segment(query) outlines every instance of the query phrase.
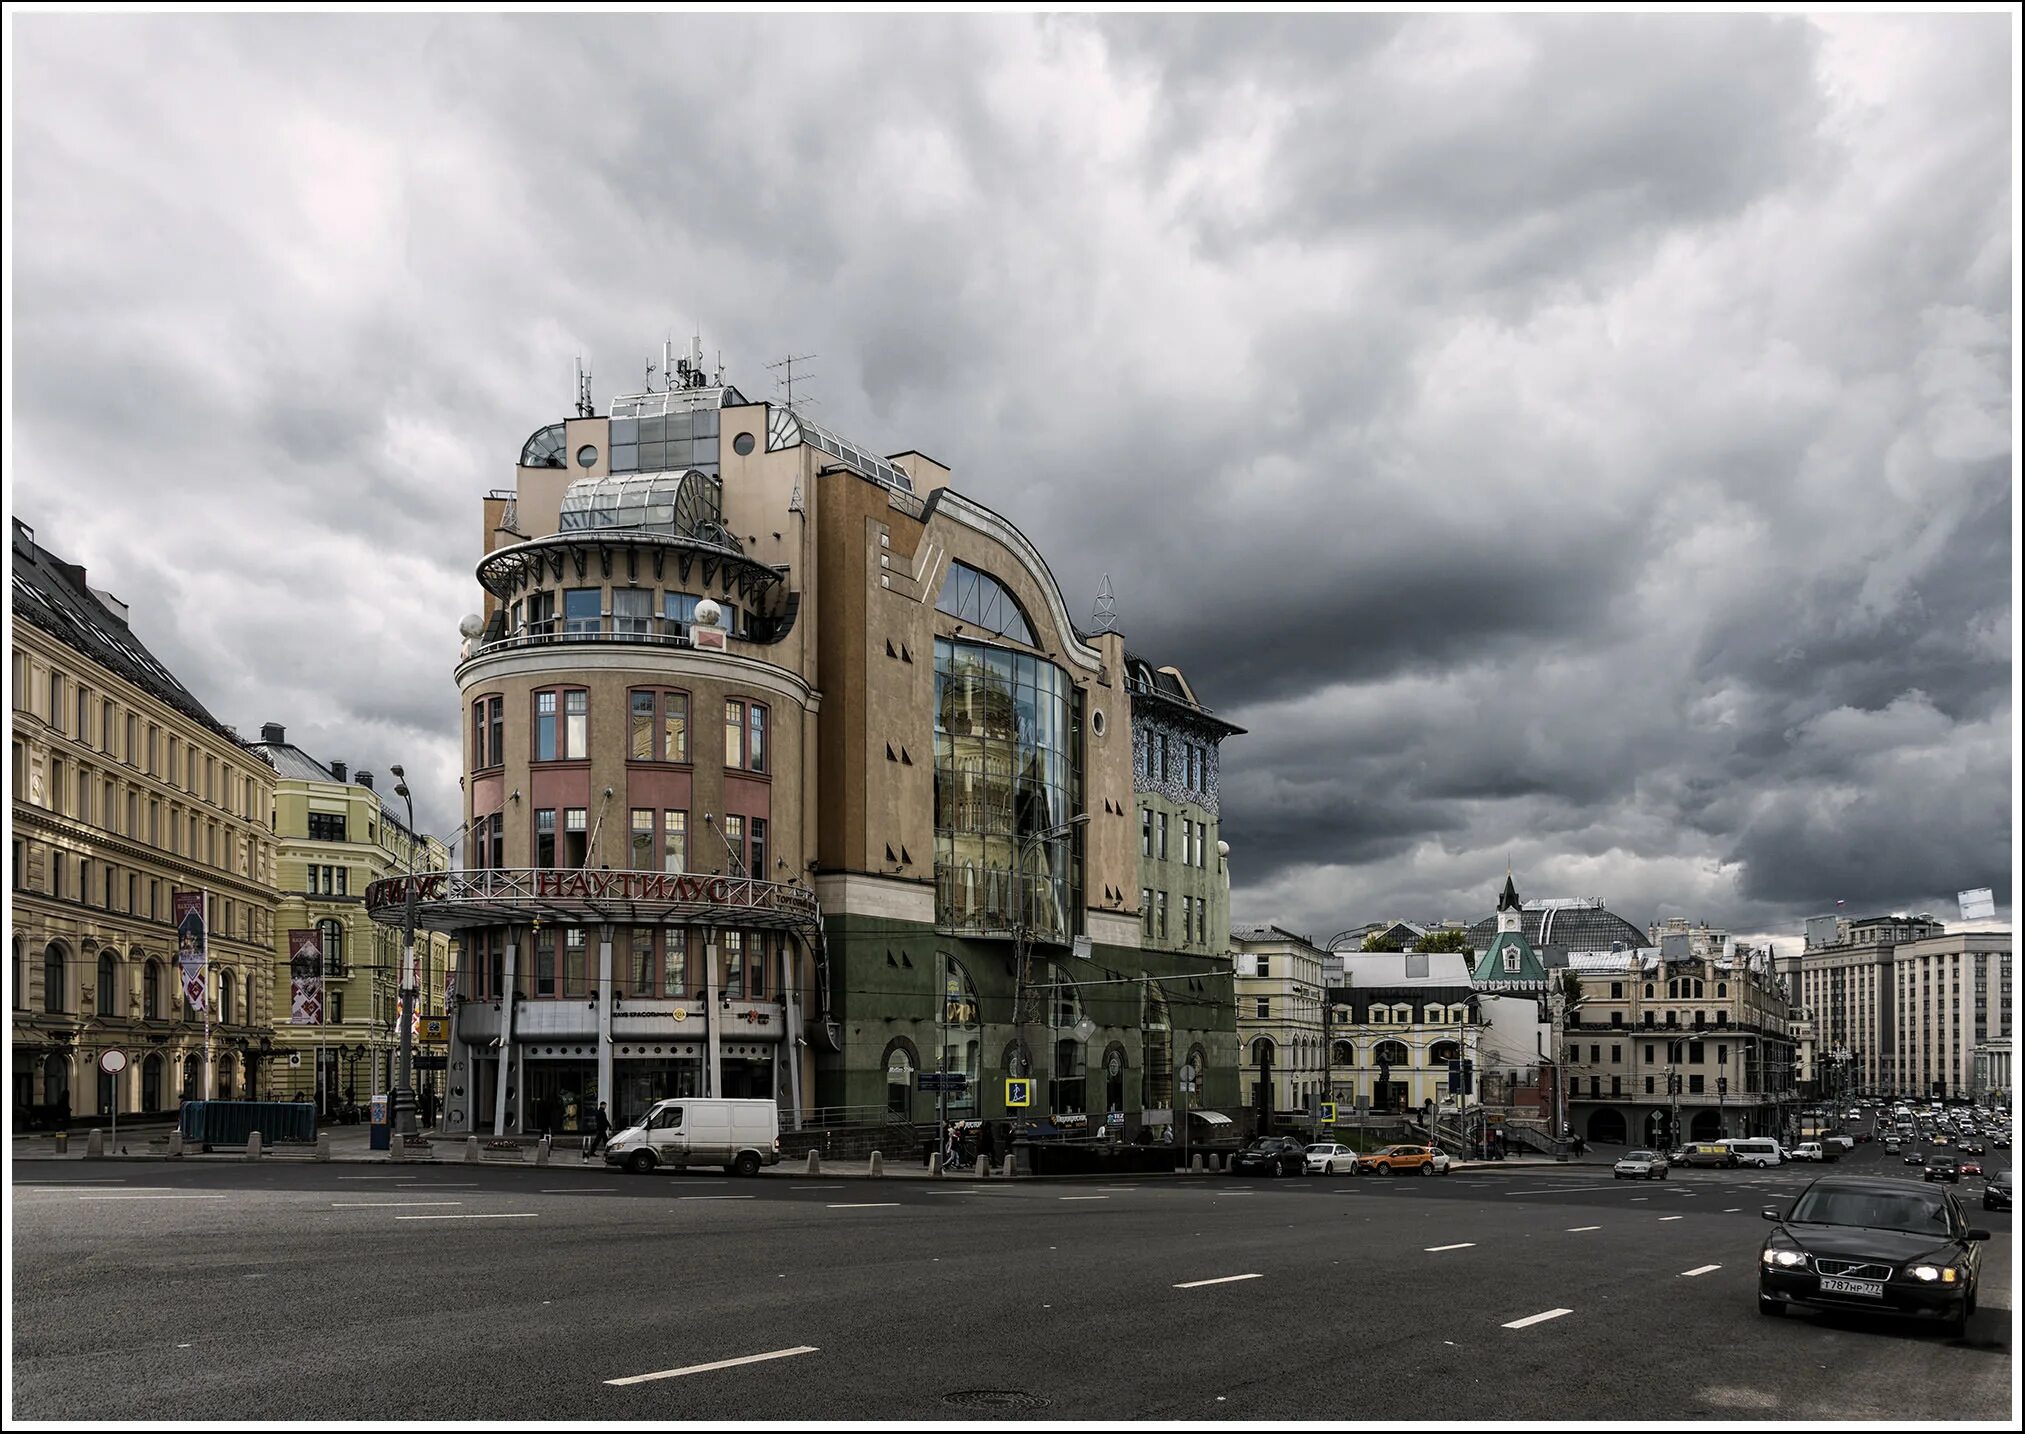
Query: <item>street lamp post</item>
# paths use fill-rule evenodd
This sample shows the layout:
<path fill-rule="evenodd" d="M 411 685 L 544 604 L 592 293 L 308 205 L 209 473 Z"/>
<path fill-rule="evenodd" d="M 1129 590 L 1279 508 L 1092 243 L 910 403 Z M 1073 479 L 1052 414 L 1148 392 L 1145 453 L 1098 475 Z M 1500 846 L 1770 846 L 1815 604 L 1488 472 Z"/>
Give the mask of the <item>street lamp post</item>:
<path fill-rule="evenodd" d="M 406 835 L 409 848 L 408 873 L 405 896 L 403 949 L 400 973 L 400 998 L 399 1066 L 394 1093 L 396 1128 L 404 1137 L 416 1134 L 415 1102 L 412 1079 L 414 1004 L 417 992 L 411 978 L 414 961 L 416 914 L 415 861 L 418 846 L 411 795 L 402 766 L 395 764 L 389 769 L 398 781 L 394 792 L 404 800 L 408 816 Z"/>

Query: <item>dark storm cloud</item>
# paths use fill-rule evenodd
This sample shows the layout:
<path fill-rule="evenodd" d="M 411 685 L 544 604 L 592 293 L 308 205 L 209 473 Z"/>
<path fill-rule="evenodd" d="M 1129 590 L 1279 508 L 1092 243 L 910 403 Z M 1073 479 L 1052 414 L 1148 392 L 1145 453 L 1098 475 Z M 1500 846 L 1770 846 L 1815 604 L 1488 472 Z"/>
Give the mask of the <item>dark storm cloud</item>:
<path fill-rule="evenodd" d="M 1238 916 L 1326 934 L 1376 916 L 1484 915 L 1510 860 L 1526 895 L 1601 895 L 1633 921 L 1678 914 L 1778 934 L 1832 901 L 1936 910 L 1958 886 L 2008 887 L 2012 632 L 2010 43 L 2006 17 L 1580 16 L 36 16 L 16 17 L 13 504 L 54 546 L 135 605 L 137 629 L 225 722 L 281 721 L 316 756 L 411 769 L 426 828 L 456 825 L 455 622 L 476 604 L 477 497 L 508 482 L 520 442 L 566 411 L 580 354 L 600 400 L 639 386 L 646 357 L 697 328 L 749 396 L 775 395 L 770 360 L 810 352 L 815 417 L 877 450 L 926 450 L 1039 544 L 1079 619 L 1108 572 L 1133 650 L 1180 665 L 1209 704 L 1251 730 L 1226 746 L 1222 789 Z"/>

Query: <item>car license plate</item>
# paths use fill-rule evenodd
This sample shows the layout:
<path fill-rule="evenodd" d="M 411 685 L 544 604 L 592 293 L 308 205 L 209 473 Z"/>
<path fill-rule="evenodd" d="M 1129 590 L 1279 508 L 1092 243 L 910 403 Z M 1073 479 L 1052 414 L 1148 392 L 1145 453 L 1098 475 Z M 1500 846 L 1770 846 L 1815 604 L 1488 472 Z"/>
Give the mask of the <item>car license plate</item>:
<path fill-rule="evenodd" d="M 1828 1277 L 1820 1278 L 1820 1292 L 1862 1296 L 1881 1299 L 1884 1293 L 1882 1283 L 1878 1282 Z"/>

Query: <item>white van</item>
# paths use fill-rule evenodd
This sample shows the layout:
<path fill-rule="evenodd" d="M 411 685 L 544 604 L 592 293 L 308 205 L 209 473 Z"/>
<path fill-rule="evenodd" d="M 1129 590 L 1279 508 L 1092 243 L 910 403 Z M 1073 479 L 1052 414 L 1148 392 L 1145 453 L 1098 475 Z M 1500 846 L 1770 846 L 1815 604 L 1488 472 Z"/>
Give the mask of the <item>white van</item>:
<path fill-rule="evenodd" d="M 1776 1166 L 1782 1163 L 1782 1151 L 1777 1141 L 1769 1138 L 1755 1138 L 1745 1139 L 1733 1138 L 1717 1142 L 1728 1147 L 1739 1165 L 1747 1165 L 1763 1168 Z"/>
<path fill-rule="evenodd" d="M 603 1154 L 607 1164 L 622 1165 L 632 1173 L 647 1173 L 662 1165 L 679 1171 L 691 1165 L 717 1165 L 738 1176 L 754 1176 L 762 1166 L 776 1164 L 781 1160 L 777 1104 L 772 1099 L 671 1098 L 655 1103 L 642 1121 L 614 1135 Z"/>

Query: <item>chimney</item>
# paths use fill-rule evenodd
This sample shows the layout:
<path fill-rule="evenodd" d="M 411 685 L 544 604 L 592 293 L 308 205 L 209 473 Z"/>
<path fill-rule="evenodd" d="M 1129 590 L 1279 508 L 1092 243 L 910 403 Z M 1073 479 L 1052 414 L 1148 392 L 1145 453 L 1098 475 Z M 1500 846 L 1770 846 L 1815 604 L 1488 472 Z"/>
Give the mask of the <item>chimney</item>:
<path fill-rule="evenodd" d="M 263 723 L 261 730 L 261 739 L 263 743 L 279 745 L 285 743 L 285 729 L 282 724 L 274 723 Z"/>
<path fill-rule="evenodd" d="M 374 774 L 368 770 L 361 770 L 356 775 L 355 779 L 357 784 L 369 790 L 374 788 Z"/>
<path fill-rule="evenodd" d="M 334 779 L 339 782 L 346 782 L 348 775 L 347 762 L 340 760 L 333 760 L 328 765 Z"/>

